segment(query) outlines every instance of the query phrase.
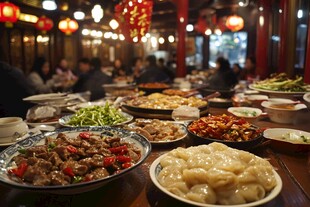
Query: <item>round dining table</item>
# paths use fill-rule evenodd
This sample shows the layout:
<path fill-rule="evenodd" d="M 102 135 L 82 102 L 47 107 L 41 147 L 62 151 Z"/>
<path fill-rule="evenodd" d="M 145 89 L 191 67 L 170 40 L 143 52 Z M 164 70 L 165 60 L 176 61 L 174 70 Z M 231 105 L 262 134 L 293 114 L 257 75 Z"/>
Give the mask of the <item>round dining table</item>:
<path fill-rule="evenodd" d="M 167 195 L 157 188 L 151 180 L 149 173 L 150 166 L 157 157 L 178 147 L 188 147 L 194 145 L 193 141 L 188 137 L 177 142 L 164 145 L 153 145 L 151 154 L 141 165 L 118 179 L 114 180 L 99 188 L 91 191 L 69 195 L 44 193 L 45 192 L 28 191 L 17 189 L 0 183 L 0 206 L 3 207 L 46 207 L 70 207 L 68 206 L 77 207 L 139 207 L 180 207 L 191 206 Z M 248 151 L 258 156 L 269 160 L 278 174 L 280 175 L 283 185 L 281 192 L 275 198 L 268 202 L 260 205 L 264 207 L 310 207 L 310 153 L 306 150 L 301 149 L 300 152 L 294 152 L 284 151 L 271 144 L 271 142 L 266 140 L 256 147 Z M 295 120 L 293 124 L 282 124 L 271 122 L 268 116 L 260 117 L 255 124 L 261 128 L 290 128 L 310 132 L 310 109 L 304 109 Z M 215 108 L 209 107 L 209 113 L 213 115 L 219 115 L 228 113 L 226 108 Z M 1 151 L 6 147 L 1 147 Z"/>

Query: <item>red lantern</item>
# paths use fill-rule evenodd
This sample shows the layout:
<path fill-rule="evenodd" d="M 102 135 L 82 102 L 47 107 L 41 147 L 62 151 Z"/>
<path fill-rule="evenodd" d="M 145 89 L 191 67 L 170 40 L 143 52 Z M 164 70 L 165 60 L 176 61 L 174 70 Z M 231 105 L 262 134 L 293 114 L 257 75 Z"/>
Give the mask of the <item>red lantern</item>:
<path fill-rule="evenodd" d="M 197 32 L 204 34 L 206 30 L 208 27 L 206 20 L 206 19 L 200 16 L 198 19 L 198 20 L 194 27 Z"/>
<path fill-rule="evenodd" d="M 236 15 L 232 15 L 227 18 L 226 24 L 227 28 L 234 32 L 241 30 L 244 26 L 244 21 L 242 17 Z"/>
<path fill-rule="evenodd" d="M 52 19 L 48 18 L 44 16 L 43 16 L 39 18 L 35 25 L 36 29 L 41 30 L 43 33 L 44 34 L 48 31 L 52 29 L 53 27 L 53 23 Z"/>
<path fill-rule="evenodd" d="M 67 35 L 69 35 L 77 30 L 79 26 L 78 25 L 77 21 L 73 20 L 69 18 L 66 19 L 61 21 L 60 21 L 58 25 L 58 28 Z"/>
<path fill-rule="evenodd" d="M 150 26 L 153 6 L 153 0 L 123 0 L 121 3 L 115 6 L 115 17 L 120 25 L 120 31 L 125 37 L 127 41 L 132 42 L 135 40 L 139 41 L 148 31 Z"/>
<path fill-rule="evenodd" d="M 20 14 L 20 10 L 19 7 L 13 4 L 8 2 L 3 2 L 5 3 L 0 3 L 0 22 L 5 22 L 5 26 L 8 27 L 13 27 L 13 23 L 15 23 L 17 21 Z"/>

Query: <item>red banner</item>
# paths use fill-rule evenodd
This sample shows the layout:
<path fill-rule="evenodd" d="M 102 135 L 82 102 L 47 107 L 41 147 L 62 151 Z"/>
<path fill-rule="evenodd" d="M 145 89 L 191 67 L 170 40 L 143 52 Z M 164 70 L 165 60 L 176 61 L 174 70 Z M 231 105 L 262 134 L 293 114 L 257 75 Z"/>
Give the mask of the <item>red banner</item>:
<path fill-rule="evenodd" d="M 140 41 L 143 36 L 148 32 L 150 26 L 153 6 L 153 0 L 124 0 L 115 6 L 115 17 L 118 22 L 120 26 L 118 31 L 123 34 L 126 40 L 130 42 L 136 42 Z"/>

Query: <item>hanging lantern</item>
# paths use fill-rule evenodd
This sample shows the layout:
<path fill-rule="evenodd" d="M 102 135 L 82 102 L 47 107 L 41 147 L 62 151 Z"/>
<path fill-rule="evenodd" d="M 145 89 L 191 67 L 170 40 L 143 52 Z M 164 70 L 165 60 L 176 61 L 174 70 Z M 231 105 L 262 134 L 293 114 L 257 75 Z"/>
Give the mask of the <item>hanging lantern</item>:
<path fill-rule="evenodd" d="M 121 3 L 115 6 L 115 19 L 119 22 L 120 26 L 119 25 L 120 32 L 124 35 L 126 40 L 130 42 L 139 42 L 143 36 L 145 36 L 148 31 L 150 26 L 153 6 L 153 0 L 123 0 Z"/>
<path fill-rule="evenodd" d="M 244 26 L 244 21 L 242 17 L 235 15 L 233 15 L 228 17 L 226 23 L 226 27 L 232 31 L 233 32 L 235 32 L 241 30 Z"/>
<path fill-rule="evenodd" d="M 0 22 L 5 22 L 5 26 L 8 27 L 13 27 L 13 23 L 15 23 L 17 21 L 20 14 L 20 10 L 19 7 L 13 4 L 8 2 L 3 2 L 5 3 L 0 3 Z"/>
<path fill-rule="evenodd" d="M 53 23 L 52 19 L 48 18 L 44 16 L 41 16 L 38 20 L 35 25 L 36 29 L 41 30 L 44 35 L 45 33 L 53 28 Z"/>
<path fill-rule="evenodd" d="M 77 21 L 73 20 L 69 18 L 66 19 L 61 21 L 60 21 L 58 25 L 58 28 L 67 35 L 72 35 L 70 34 L 74 32 L 78 29 L 78 25 Z"/>
<path fill-rule="evenodd" d="M 208 27 L 207 23 L 205 19 L 206 18 L 204 18 L 200 16 L 198 19 L 198 20 L 194 27 L 197 32 L 201 33 L 205 33 L 205 32 Z"/>

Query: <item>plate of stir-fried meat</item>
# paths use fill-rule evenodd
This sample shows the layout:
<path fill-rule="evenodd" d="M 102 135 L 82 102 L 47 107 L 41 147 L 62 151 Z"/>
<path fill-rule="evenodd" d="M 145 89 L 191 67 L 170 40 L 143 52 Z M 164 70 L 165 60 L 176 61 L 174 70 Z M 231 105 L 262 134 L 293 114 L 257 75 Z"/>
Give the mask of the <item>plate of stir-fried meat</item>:
<path fill-rule="evenodd" d="M 9 147 L 0 153 L 0 182 L 17 188 L 21 188 L 27 190 L 38 190 L 51 193 L 69 194 L 88 191 L 101 187 L 110 181 L 119 178 L 139 165 L 147 158 L 151 150 L 150 142 L 142 136 L 134 132 L 114 127 L 105 126 L 103 127 L 88 127 L 66 128 L 59 129 L 55 131 L 30 137 L 15 144 Z"/>

